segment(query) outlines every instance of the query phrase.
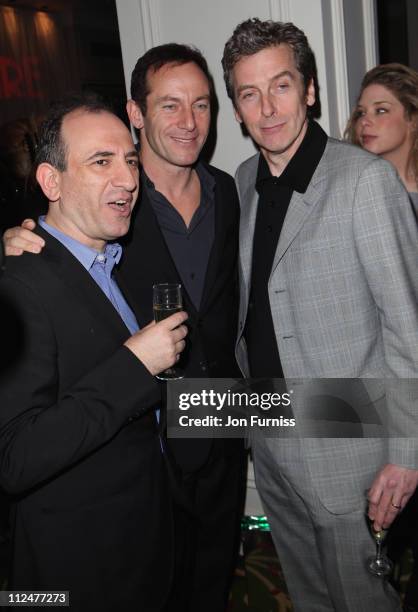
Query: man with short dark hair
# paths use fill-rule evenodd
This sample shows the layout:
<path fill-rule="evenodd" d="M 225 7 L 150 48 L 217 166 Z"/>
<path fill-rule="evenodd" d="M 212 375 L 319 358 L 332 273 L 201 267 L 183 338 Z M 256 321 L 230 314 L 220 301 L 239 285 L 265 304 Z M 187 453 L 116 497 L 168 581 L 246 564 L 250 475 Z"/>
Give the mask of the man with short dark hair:
<path fill-rule="evenodd" d="M 0 484 L 12 497 L 13 552 L 9 586 L 10 590 L 69 592 L 69 608 L 79 612 L 127 610 L 161 611 L 168 596 L 173 562 L 172 514 L 154 407 L 162 397 L 155 376 L 175 363 L 184 347 L 186 313 L 182 312 L 137 331 L 143 315 L 135 310 L 114 271 L 122 250 L 115 240 L 127 233 L 138 190 L 138 156 L 127 127 L 97 98 L 84 95 L 62 100 L 51 109 L 41 131 L 37 157 L 36 177 L 50 204 L 36 231 L 45 244 L 41 254 L 8 259 L 0 285 L 0 297 L 17 319 L 14 326 L 9 318 L 1 324 L 2 351 L 11 357 L 0 373 Z"/>
<path fill-rule="evenodd" d="M 416 378 L 418 373 L 418 286 L 416 268 L 418 253 L 418 231 L 407 195 L 389 164 L 359 149 L 327 137 L 319 125 L 309 118 L 316 99 L 314 57 L 304 33 L 292 24 L 250 19 L 238 25 L 225 47 L 222 61 L 227 91 L 232 100 L 237 120 L 243 123 L 261 151 L 240 166 L 236 175 L 241 204 L 240 259 L 241 281 L 240 328 L 236 354 L 244 375 L 261 378 L 311 379 L 332 378 Z M 267 438 L 254 429 L 252 442 L 257 484 L 263 501 L 296 612 L 400 611 L 400 601 L 386 584 L 368 573 L 365 560 L 374 554 L 375 544 L 365 522 L 367 509 L 377 531 L 388 527 L 408 501 L 418 482 L 417 440 L 406 437 L 416 434 L 416 407 L 396 383 L 376 385 L 387 397 L 387 412 L 399 437 L 375 438 Z M 392 386 L 400 391 L 389 396 Z"/>
<path fill-rule="evenodd" d="M 150 49 L 138 61 L 132 74 L 131 95 L 127 108 L 130 121 L 139 131 L 139 149 L 142 168 L 142 191 L 126 250 L 121 272 L 134 298 L 151 315 L 151 288 L 154 281 L 182 282 L 186 310 L 188 314 L 189 339 L 181 362 L 186 377 L 240 377 L 234 354 L 238 311 L 237 266 L 239 204 L 233 178 L 201 160 L 200 154 L 209 133 L 213 92 L 212 80 L 205 59 L 198 50 L 184 45 L 172 43 Z M 242 440 L 209 439 L 167 439 L 168 449 L 179 471 L 181 494 L 174 507 L 177 552 L 171 608 L 185 612 L 224 612 L 237 550 L 241 506 L 240 502 L 244 481 Z M 148 251 L 157 254 L 149 258 L 148 271 L 137 272 L 137 263 Z"/>
<path fill-rule="evenodd" d="M 189 46 L 172 43 L 150 49 L 138 61 L 132 74 L 131 95 L 126 108 L 132 124 L 139 130 L 141 173 L 141 192 L 120 266 L 121 275 L 146 320 L 152 319 L 152 285 L 157 282 L 181 282 L 189 331 L 187 345 L 180 362 L 186 377 L 240 377 L 234 354 L 238 311 L 238 279 L 237 266 L 239 207 L 234 181 L 229 175 L 203 162 L 200 157 L 210 126 L 213 85 L 206 61 L 198 50 Z M 237 551 L 245 476 L 243 441 L 215 439 L 168 439 L 165 453 L 175 464 L 175 515 L 176 561 L 169 610 L 221 612 L 225 609 Z M 23 248 L 37 252 L 41 246 L 39 238 L 20 228 L 7 231 L 9 254 L 20 254 Z M 146 258 L 147 266 L 139 266 Z"/>

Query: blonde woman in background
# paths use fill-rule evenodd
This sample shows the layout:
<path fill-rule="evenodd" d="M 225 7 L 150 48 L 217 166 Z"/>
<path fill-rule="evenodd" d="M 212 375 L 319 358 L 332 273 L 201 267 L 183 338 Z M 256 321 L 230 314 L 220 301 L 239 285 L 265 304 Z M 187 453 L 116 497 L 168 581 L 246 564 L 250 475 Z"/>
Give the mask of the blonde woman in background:
<path fill-rule="evenodd" d="M 409 193 L 416 212 L 418 213 L 418 72 L 402 64 L 392 63 L 378 66 L 367 72 L 363 79 L 357 103 L 346 128 L 345 138 L 371 152 L 383 157 L 394 165 L 405 187 Z"/>

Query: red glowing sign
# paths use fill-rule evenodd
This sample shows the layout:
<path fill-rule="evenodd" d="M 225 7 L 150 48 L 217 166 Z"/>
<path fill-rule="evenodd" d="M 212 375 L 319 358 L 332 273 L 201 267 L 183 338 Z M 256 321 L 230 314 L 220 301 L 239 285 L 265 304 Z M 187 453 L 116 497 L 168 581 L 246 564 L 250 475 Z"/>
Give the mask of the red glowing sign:
<path fill-rule="evenodd" d="M 9 57 L 0 55 L 0 98 L 6 99 L 19 98 L 42 98 L 43 96 L 39 87 L 40 83 L 39 61 L 37 57 L 33 56 L 23 57 L 20 63 Z"/>

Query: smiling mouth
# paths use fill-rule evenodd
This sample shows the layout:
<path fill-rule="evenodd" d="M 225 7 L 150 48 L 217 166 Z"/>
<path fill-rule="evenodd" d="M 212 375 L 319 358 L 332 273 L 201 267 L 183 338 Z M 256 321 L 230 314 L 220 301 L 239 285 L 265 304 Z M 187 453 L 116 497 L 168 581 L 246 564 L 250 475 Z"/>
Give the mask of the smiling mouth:
<path fill-rule="evenodd" d="M 173 137 L 171 138 L 177 142 L 184 144 L 188 144 L 195 143 L 197 139 L 196 137 L 190 138 L 183 138 L 177 137 Z"/>

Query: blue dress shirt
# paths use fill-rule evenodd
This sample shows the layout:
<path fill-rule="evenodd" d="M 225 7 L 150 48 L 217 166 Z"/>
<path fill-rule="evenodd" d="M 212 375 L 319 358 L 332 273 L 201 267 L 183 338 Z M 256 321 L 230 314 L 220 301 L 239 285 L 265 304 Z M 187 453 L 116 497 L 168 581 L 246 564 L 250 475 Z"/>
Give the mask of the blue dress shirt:
<path fill-rule="evenodd" d="M 104 252 L 100 252 L 83 244 L 46 223 L 44 216 L 40 216 L 38 222 L 41 227 L 65 246 L 89 273 L 105 294 L 119 314 L 132 335 L 139 329 L 139 327 L 135 316 L 122 294 L 118 286 L 112 276 L 114 266 L 119 262 L 122 255 L 122 247 L 117 243 L 111 243 L 106 245 Z"/>

